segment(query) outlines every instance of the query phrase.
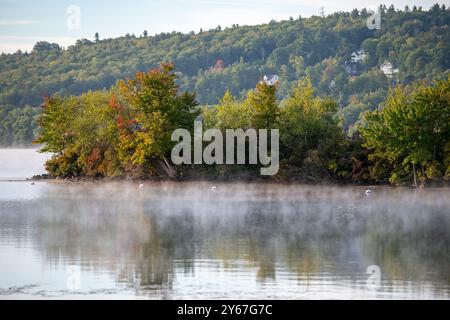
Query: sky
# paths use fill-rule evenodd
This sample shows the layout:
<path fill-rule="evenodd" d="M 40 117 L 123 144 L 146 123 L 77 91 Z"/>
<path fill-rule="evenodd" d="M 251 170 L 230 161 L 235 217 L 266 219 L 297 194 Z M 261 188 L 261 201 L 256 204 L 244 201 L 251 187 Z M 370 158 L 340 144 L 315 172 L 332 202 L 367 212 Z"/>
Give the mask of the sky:
<path fill-rule="evenodd" d="M 0 0 L 0 52 L 30 51 L 37 41 L 45 41 L 57 43 L 64 47 L 74 44 L 76 40 L 82 38 L 92 39 L 97 31 L 101 38 L 113 38 L 129 34 L 141 35 L 145 29 L 150 35 L 166 32 L 178 31 L 186 33 L 192 31 L 207 30 L 219 26 L 226 27 L 234 24 L 251 25 L 266 23 L 272 20 L 285 20 L 291 17 L 319 15 L 323 6 L 325 14 L 340 11 L 348 11 L 354 8 L 375 8 L 382 0 L 360 0 L 356 1 L 336 0 L 125 0 L 119 1 L 111 0 Z M 435 3 L 450 5 L 450 0 L 386 0 L 385 5 L 393 4 L 398 8 L 416 5 L 428 9 Z"/>

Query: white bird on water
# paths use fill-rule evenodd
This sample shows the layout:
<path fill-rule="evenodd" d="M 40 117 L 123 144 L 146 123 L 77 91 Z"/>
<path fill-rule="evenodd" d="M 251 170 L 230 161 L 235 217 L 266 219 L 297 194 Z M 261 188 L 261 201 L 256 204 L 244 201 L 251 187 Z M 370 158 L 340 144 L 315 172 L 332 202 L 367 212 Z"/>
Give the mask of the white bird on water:
<path fill-rule="evenodd" d="M 215 192 L 217 189 L 217 187 L 216 186 L 212 186 L 211 191 Z"/>
<path fill-rule="evenodd" d="M 372 190 L 368 189 L 365 191 L 365 195 L 368 196 L 370 196 L 372 194 Z"/>
<path fill-rule="evenodd" d="M 143 189 L 144 188 L 144 184 L 140 184 L 139 187 L 139 189 Z"/>

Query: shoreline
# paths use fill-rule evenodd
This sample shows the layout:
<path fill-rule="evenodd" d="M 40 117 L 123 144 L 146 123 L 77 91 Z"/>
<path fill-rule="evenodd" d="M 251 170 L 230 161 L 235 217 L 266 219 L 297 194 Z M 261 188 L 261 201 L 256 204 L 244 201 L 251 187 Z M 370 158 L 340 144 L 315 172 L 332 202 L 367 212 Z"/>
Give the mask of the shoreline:
<path fill-rule="evenodd" d="M 37 175 L 27 179 L 24 181 L 56 181 L 79 182 L 172 182 L 176 183 L 197 182 L 235 183 L 247 183 L 270 184 L 293 184 L 316 185 L 348 185 L 361 186 L 366 185 L 383 186 L 383 184 L 378 184 L 374 183 L 370 184 L 366 184 L 353 182 L 341 182 L 330 180 L 313 181 L 309 180 L 299 179 L 267 178 L 262 177 L 252 178 L 234 176 L 236 177 L 222 178 L 207 177 L 189 178 L 170 178 L 166 177 L 156 178 L 132 177 L 124 177 L 108 178 L 102 177 L 98 178 L 84 177 L 75 177 L 67 178 L 53 177 L 43 174 L 45 175 Z"/>
<path fill-rule="evenodd" d="M 220 179 L 212 178 L 187 178 L 183 179 L 157 178 L 128 178 L 124 177 L 116 178 L 88 178 L 84 177 L 72 178 L 62 178 L 39 175 L 31 178 L 26 178 L 25 180 L 15 179 L 0 180 L 0 182 L 42 182 L 65 183 L 152 183 L 173 183 L 177 184 L 194 183 L 208 183 L 231 184 L 246 184 L 279 185 L 290 186 L 288 185 L 321 186 L 350 187 L 381 188 L 390 188 L 394 189 L 401 188 L 405 188 L 414 190 L 429 189 L 450 189 L 450 183 L 436 183 L 418 187 L 402 185 L 395 185 L 388 183 L 372 183 L 340 182 L 329 180 L 317 181 L 317 182 L 298 179 L 290 179 L 258 178 L 253 179 L 237 178 Z"/>

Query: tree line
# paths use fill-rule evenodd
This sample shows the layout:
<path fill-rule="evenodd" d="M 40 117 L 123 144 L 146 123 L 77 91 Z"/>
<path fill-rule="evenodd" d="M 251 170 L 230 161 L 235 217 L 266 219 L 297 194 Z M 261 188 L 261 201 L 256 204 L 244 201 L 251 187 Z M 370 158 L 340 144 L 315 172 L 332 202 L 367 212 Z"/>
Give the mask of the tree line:
<path fill-rule="evenodd" d="M 386 100 L 379 109 L 366 113 L 360 127 L 350 136 L 343 130 L 338 113 L 338 104 L 335 99 L 318 95 L 310 79 L 300 80 L 285 99 L 277 98 L 278 86 L 260 82 L 243 97 L 236 97 L 228 90 L 216 105 L 200 107 L 194 93 L 183 91 L 177 81 L 178 75 L 171 64 L 164 64 L 147 72 L 139 72 L 132 78 L 118 81 L 110 90 L 91 91 L 79 96 L 62 97 L 57 94 L 46 99 L 39 119 L 40 133 L 36 143 L 43 144 L 42 152 L 51 152 L 55 154 L 45 166 L 51 176 L 65 178 L 149 178 L 154 179 L 255 178 L 260 175 L 255 165 L 232 166 L 220 165 L 190 165 L 174 166 L 169 159 L 175 142 L 171 141 L 171 133 L 178 128 L 188 129 L 192 133 L 195 120 L 202 120 L 205 128 L 225 129 L 280 129 L 280 170 L 275 179 L 284 180 L 362 182 L 389 182 L 395 184 L 415 185 L 448 181 L 450 174 L 450 79 L 437 81 L 430 86 L 420 82 L 405 86 L 398 86 L 390 91 Z"/>
<path fill-rule="evenodd" d="M 146 32 L 139 36 L 129 35 L 114 39 L 103 39 L 97 33 L 94 40 L 81 39 L 73 46 L 62 48 L 56 44 L 41 42 L 37 43 L 32 51 L 0 55 L 0 145 L 15 145 L 29 143 L 37 133 L 36 117 L 44 97 L 56 94 L 62 97 L 81 94 L 93 90 L 109 90 L 117 81 L 157 67 L 161 61 L 174 63 L 178 75 L 177 82 L 183 91 L 196 92 L 197 101 L 202 105 L 214 105 L 228 92 L 239 99 L 245 98 L 247 93 L 265 75 L 277 74 L 280 79 L 280 85 L 276 93 L 279 100 L 287 98 L 299 81 L 309 78 L 319 95 L 328 95 L 337 102 L 344 129 L 352 133 L 363 120 L 363 113 L 377 109 L 385 99 L 390 87 L 399 83 L 406 85 L 418 80 L 423 80 L 430 84 L 433 80 L 446 79 L 450 68 L 450 11 L 444 6 L 435 5 L 428 10 L 417 7 L 406 7 L 401 10 L 392 7 L 381 6 L 382 26 L 381 30 L 369 30 L 365 24 L 371 13 L 364 9 L 334 13 L 324 17 L 314 16 L 309 18 L 293 17 L 288 20 L 253 26 L 234 26 L 184 34 L 175 32 L 151 36 Z M 366 58 L 357 65 L 356 73 L 349 74 L 345 67 L 352 52 L 363 48 L 367 54 Z M 386 60 L 390 61 L 399 72 L 395 79 L 387 78 L 378 68 Z"/>

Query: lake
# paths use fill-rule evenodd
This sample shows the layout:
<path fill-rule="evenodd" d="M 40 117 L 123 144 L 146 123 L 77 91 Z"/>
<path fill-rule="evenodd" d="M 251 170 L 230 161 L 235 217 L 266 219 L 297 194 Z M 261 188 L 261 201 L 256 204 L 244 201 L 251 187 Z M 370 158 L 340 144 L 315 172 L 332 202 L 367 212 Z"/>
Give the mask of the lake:
<path fill-rule="evenodd" d="M 33 185 L 25 179 L 44 172 L 43 165 L 48 156 L 37 153 L 33 150 L 0 150 L 0 299 L 285 299 L 450 299 L 450 193 L 448 189 L 373 188 L 371 196 L 366 196 L 364 187 L 313 186 L 272 184 L 222 183 L 158 183 L 142 182 L 145 187 L 139 188 L 140 182 L 86 182 L 40 181 Z"/>

